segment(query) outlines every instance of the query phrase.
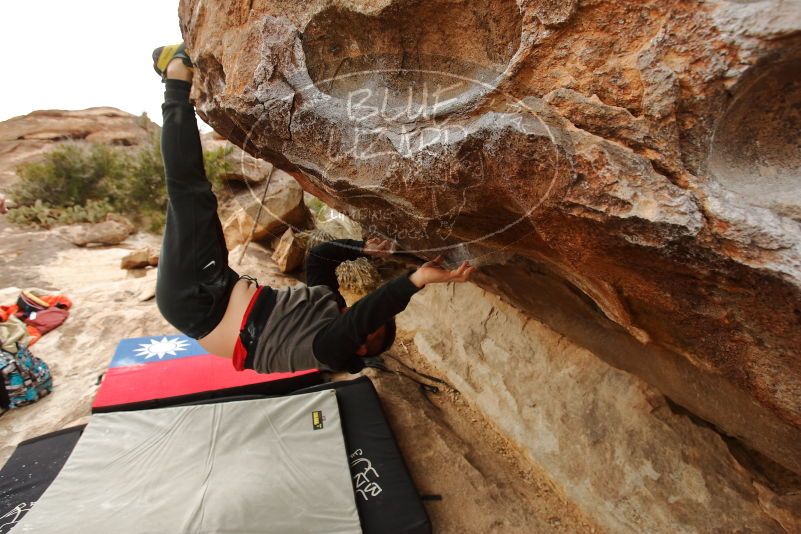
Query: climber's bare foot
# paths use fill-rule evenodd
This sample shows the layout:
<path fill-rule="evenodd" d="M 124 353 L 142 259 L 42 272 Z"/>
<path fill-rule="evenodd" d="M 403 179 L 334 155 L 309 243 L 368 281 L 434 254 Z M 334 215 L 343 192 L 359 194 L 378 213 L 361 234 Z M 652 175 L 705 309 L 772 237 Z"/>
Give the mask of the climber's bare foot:
<path fill-rule="evenodd" d="M 176 57 L 171 60 L 166 69 L 166 79 L 176 79 L 186 81 L 191 83 L 193 76 L 193 68 L 187 67 L 181 59 Z"/>

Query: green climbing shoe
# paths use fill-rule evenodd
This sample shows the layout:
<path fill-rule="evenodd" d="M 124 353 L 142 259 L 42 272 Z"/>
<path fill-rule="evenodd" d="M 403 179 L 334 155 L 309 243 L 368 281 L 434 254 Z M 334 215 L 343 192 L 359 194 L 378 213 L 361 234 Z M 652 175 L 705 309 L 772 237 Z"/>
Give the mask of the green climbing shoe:
<path fill-rule="evenodd" d="M 180 58 L 187 67 L 192 68 L 193 64 L 186 52 L 184 42 L 178 44 L 161 46 L 155 49 L 152 54 L 154 70 L 160 75 L 164 82 L 166 79 L 166 73 L 167 67 L 172 59 L 176 58 Z"/>

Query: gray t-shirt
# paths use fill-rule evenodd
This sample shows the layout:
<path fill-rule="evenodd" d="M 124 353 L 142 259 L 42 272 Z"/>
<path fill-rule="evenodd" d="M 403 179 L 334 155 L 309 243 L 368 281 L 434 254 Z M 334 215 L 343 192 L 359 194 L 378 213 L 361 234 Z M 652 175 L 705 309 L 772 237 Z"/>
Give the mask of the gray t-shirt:
<path fill-rule="evenodd" d="M 340 315 L 339 305 L 332 290 L 325 285 L 310 287 L 300 284 L 295 286 L 276 290 L 276 302 L 259 337 L 252 362 L 253 369 L 260 373 L 291 372 L 315 368 L 322 364 L 313 356 L 312 346 L 315 335 L 332 321 Z"/>

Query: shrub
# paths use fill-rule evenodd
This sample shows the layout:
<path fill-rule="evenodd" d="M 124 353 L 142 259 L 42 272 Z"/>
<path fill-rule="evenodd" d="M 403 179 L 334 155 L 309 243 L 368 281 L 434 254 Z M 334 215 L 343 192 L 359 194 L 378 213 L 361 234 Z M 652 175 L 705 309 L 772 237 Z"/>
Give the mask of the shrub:
<path fill-rule="evenodd" d="M 231 164 L 227 158 L 234 149 L 231 147 L 221 147 L 214 150 L 204 151 L 204 164 L 207 177 L 211 183 L 215 192 L 221 190 L 223 181 L 222 176 L 231 171 Z"/>
<path fill-rule="evenodd" d="M 167 198 L 164 183 L 164 170 L 159 137 L 156 132 L 148 143 L 135 152 L 130 152 L 124 154 L 125 171 L 121 176 L 117 177 L 114 183 L 109 182 L 106 187 L 109 193 L 109 201 L 117 212 L 127 215 L 136 222 L 141 224 L 144 218 L 149 218 L 152 212 L 163 213 L 166 209 Z M 124 149 L 118 149 L 121 153 Z"/>
<path fill-rule="evenodd" d="M 57 216 L 55 210 L 50 206 L 37 199 L 33 205 L 21 205 L 10 211 L 7 216 L 11 222 L 21 225 L 30 225 L 40 227 L 48 228 L 57 222 Z"/>
<path fill-rule="evenodd" d="M 83 205 L 79 205 L 73 206 L 59 210 L 57 224 L 73 224 L 81 222 L 96 223 L 105 220 L 106 216 L 113 211 L 113 207 L 105 201 L 101 200 L 89 200 Z"/>
<path fill-rule="evenodd" d="M 160 232 L 164 225 L 167 200 L 159 133 L 156 132 L 149 143 L 135 151 L 128 149 L 97 144 L 83 145 L 76 143 L 64 143 L 46 154 L 41 162 L 25 164 L 16 169 L 21 181 L 11 190 L 11 195 L 17 205 L 9 214 L 11 222 L 42 227 L 80 222 L 96 222 L 112 211 L 126 215 L 139 225 L 152 232 Z M 222 148 L 203 153 L 207 174 L 215 190 L 220 189 L 222 175 L 230 171 L 227 157 L 231 148 Z"/>
<path fill-rule="evenodd" d="M 120 177 L 124 172 L 125 163 L 118 150 L 102 145 L 94 144 L 87 148 L 74 143 L 64 143 L 45 155 L 44 161 L 21 165 L 17 171 L 21 180 L 11 191 L 16 204 L 24 206 L 33 206 L 37 200 L 54 207 L 65 207 L 83 204 L 88 199 L 102 199 L 106 197 L 105 183 Z"/>
<path fill-rule="evenodd" d="M 104 220 L 107 214 L 113 211 L 112 206 L 105 201 L 90 200 L 84 205 L 57 208 L 45 203 L 40 200 L 36 200 L 33 205 L 25 206 L 19 206 L 7 213 L 10 221 L 16 224 L 47 228 L 58 224 L 95 223 Z"/>

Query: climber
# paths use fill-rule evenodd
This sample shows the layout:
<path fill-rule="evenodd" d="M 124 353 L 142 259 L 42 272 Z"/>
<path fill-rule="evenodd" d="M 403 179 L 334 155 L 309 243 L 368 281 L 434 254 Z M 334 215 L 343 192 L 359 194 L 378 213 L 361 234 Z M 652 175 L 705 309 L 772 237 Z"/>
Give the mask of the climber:
<path fill-rule="evenodd" d="M 338 289 L 335 270 L 341 262 L 364 256 L 380 256 L 393 253 L 393 245 L 389 240 L 371 239 L 366 241 L 340 240 L 321 244 L 310 250 L 307 262 L 307 284 L 281 289 L 260 285 L 252 277 L 239 275 L 228 266 L 228 253 L 217 213 L 217 201 L 204 172 L 202 151 L 193 107 L 189 99 L 194 67 L 182 43 L 158 48 L 153 53 L 154 67 L 166 85 L 161 142 L 169 201 L 157 279 L 156 298 L 160 312 L 173 326 L 199 342 L 210 353 L 232 359 L 235 369 L 253 369 L 259 372 L 283 372 L 317 368 L 357 372 L 365 366 L 361 358 L 378 355 L 389 348 L 395 339 L 394 316 L 404 309 L 413 295 L 428 283 L 465 282 L 475 270 L 466 260 L 454 270 L 443 269 L 440 257 L 388 282 L 347 309 Z"/>

